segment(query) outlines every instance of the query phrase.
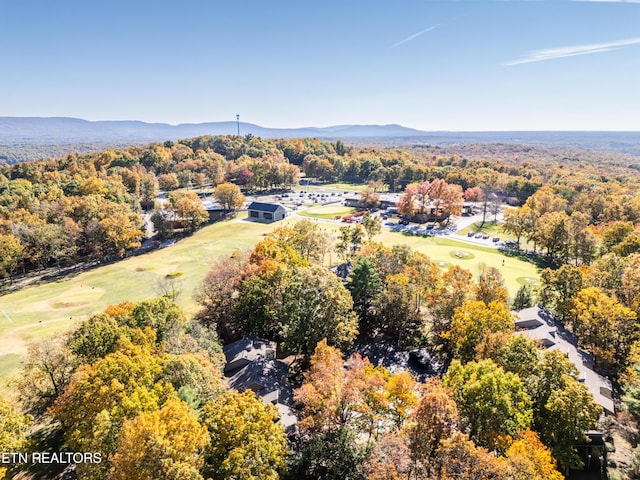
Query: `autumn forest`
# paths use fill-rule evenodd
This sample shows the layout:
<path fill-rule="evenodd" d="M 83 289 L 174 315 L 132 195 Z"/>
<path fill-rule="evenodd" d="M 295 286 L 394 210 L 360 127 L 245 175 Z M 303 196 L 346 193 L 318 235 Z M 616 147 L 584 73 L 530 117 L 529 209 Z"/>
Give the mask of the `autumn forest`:
<path fill-rule="evenodd" d="M 69 330 L 32 341 L 17 374 L 10 378 L 0 401 L 0 454 L 11 452 L 88 452 L 99 454 L 100 462 L 77 462 L 72 474 L 81 479 L 227 479 L 470 480 L 474 479 L 561 480 L 594 468 L 584 449 L 589 431 L 626 442 L 628 452 L 607 463 L 606 454 L 599 458 L 601 478 L 633 479 L 640 474 L 640 158 L 626 153 L 502 144 L 366 146 L 308 139 L 265 139 L 251 136 L 208 136 L 0 165 L 0 295 L 28 288 L 27 283 L 65 277 L 65 269 L 90 268 L 151 252 L 209 227 L 212 220 L 202 197 L 213 198 L 231 237 L 250 197 L 302 193 L 301 184 L 357 191 L 360 222 L 323 221 L 294 214 L 253 239 L 249 248 L 218 255 L 193 291 L 181 291 L 167 278 L 158 297 L 114 304 L 74 323 Z M 425 250 L 411 248 L 396 231 L 397 243 L 384 242 L 392 232 L 380 213 L 382 195 L 397 195 L 397 212 L 389 213 L 394 225 L 427 223 L 433 231 L 448 232 L 470 204 L 483 227 L 492 224 L 497 237 L 509 239 L 492 250 L 502 260 L 476 271 L 436 261 Z M 236 389 L 230 387 L 228 347 L 246 337 L 275 344 L 274 359 L 286 366 L 294 428 L 286 428 L 280 402 L 267 402 L 254 388 Z M 611 382 L 616 412 L 605 412 L 589 391 L 579 368 L 560 349 L 547 349 L 517 329 L 517 312 L 538 304 L 593 362 L 594 371 Z M 373 360 L 365 352 L 373 346 L 424 358 L 422 374 Z M 46 469 L 2 460 L 0 478 L 55 478 L 65 467 Z M 537 281 L 507 286 L 500 269 L 505 260 L 516 259 L 536 267 Z M 185 314 L 176 301 L 177 294 L 194 299 L 196 314 Z"/>

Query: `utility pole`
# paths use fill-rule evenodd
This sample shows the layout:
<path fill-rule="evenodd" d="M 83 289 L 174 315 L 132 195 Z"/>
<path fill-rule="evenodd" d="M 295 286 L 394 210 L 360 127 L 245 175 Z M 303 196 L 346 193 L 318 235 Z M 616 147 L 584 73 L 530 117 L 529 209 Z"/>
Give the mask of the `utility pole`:
<path fill-rule="evenodd" d="M 236 114 L 237 124 L 237 135 L 240 136 L 240 125 L 239 121 L 240 115 L 238 114 Z"/>

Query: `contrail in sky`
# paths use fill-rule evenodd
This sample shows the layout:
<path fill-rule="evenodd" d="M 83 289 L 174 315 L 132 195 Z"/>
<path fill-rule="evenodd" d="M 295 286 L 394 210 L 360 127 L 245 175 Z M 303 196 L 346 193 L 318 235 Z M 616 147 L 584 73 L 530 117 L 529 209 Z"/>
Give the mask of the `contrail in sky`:
<path fill-rule="evenodd" d="M 394 48 L 411 41 L 427 32 L 431 31 L 440 26 L 440 24 L 437 24 L 432 26 L 418 32 L 410 36 L 391 46 L 390 48 Z"/>
<path fill-rule="evenodd" d="M 530 52 L 522 58 L 504 63 L 503 66 L 510 66 L 522 64 L 555 59 L 573 56 L 599 53 L 606 52 L 618 49 L 622 47 L 628 46 L 640 43 L 640 38 L 631 38 L 631 39 L 602 43 L 582 45 L 555 48 L 538 50 Z"/>
<path fill-rule="evenodd" d="M 581 2 L 593 2 L 612 3 L 640 3 L 640 0 L 572 0 L 570 1 Z"/>

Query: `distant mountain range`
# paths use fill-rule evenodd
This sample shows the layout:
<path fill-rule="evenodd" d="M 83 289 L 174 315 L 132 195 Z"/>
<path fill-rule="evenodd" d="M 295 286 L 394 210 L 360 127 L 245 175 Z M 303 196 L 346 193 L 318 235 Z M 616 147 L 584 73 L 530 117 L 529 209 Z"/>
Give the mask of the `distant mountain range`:
<path fill-rule="evenodd" d="M 238 127 L 235 121 L 172 125 L 161 123 L 147 123 L 140 121 L 89 121 L 81 119 L 64 117 L 0 117 L 0 163 L 21 161 L 50 156 L 57 156 L 72 152 L 83 152 L 109 148 L 122 148 L 129 145 L 180 139 L 205 135 L 236 135 Z M 422 131 L 395 124 L 385 125 L 342 125 L 319 128 L 311 127 L 289 129 L 281 128 L 268 128 L 253 124 L 240 122 L 240 134 L 244 136 L 248 134 L 265 138 L 319 138 L 327 140 L 341 139 L 350 144 L 357 145 L 399 146 L 411 144 L 419 145 L 446 146 L 477 144 L 515 144 L 532 146 L 567 147 L 601 151 L 615 151 L 640 157 L 640 132 L 590 131 L 530 131 L 474 132 Z"/>
<path fill-rule="evenodd" d="M 139 121 L 89 121 L 75 118 L 59 117 L 0 117 L 0 142 L 7 141 L 13 142 L 20 141 L 48 142 L 55 141 L 72 142 L 103 141 L 153 141 L 170 140 L 207 135 L 236 135 L 238 127 L 237 122 L 216 122 L 172 125 L 160 123 L 147 123 Z M 266 138 L 288 138 L 307 137 L 330 138 L 379 137 L 403 137 L 428 135 L 428 133 L 398 125 L 343 125 L 320 128 L 312 127 L 290 129 L 276 128 L 267 128 L 252 124 L 240 122 L 240 135 L 250 134 Z"/>

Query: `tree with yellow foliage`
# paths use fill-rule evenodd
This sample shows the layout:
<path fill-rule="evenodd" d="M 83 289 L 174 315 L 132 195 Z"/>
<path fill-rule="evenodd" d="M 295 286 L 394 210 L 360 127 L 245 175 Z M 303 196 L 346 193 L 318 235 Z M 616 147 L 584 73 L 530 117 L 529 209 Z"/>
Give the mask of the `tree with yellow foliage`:
<path fill-rule="evenodd" d="M 69 385 L 50 410 L 51 415 L 60 422 L 64 431 L 66 444 L 77 451 L 101 452 L 103 461 L 99 464 L 78 464 L 78 472 L 82 479 L 97 480 L 104 478 L 117 447 L 117 440 L 124 421 L 135 418 L 140 412 L 149 412 L 158 410 L 169 398 L 175 397 L 176 393 L 171 384 L 163 380 L 163 362 L 161 357 L 152 353 L 153 339 L 147 345 L 136 345 L 123 338 L 123 347 L 101 359 L 92 365 L 83 365 L 78 368 Z"/>
<path fill-rule="evenodd" d="M 590 351 L 594 356 L 597 364 L 608 373 L 616 377 L 628 367 L 631 348 L 634 342 L 640 340 L 640 329 L 638 325 L 636 312 L 623 305 L 596 287 L 590 287 L 581 290 L 574 299 L 574 307 L 571 311 L 573 318 L 573 329 L 579 339 L 579 344 Z"/>
<path fill-rule="evenodd" d="M 467 426 L 471 438 L 481 446 L 493 449 L 498 448 L 500 436 L 514 435 L 519 431 L 530 427 L 533 419 L 532 402 L 525 389 L 524 383 L 517 375 L 505 371 L 490 360 L 484 360 L 480 362 L 472 362 L 462 365 L 458 360 L 454 360 L 443 380 L 444 385 L 452 389 L 454 393 L 454 398 L 460 410 L 461 423 Z"/>
<path fill-rule="evenodd" d="M 449 331 L 444 335 L 449 341 L 454 357 L 464 362 L 470 361 L 475 357 L 476 347 L 480 344 L 487 333 L 504 332 L 514 331 L 514 321 L 507 305 L 500 301 L 492 301 L 488 305 L 481 301 L 467 301 L 461 307 L 456 308 Z"/>
<path fill-rule="evenodd" d="M 5 452 L 19 452 L 25 447 L 26 441 L 26 433 L 32 422 L 31 416 L 27 415 L 23 415 L 11 407 L 10 404 L 0 397 L 0 453 Z M 0 462 L 0 478 L 3 478 L 7 471 L 7 465 Z"/>
<path fill-rule="evenodd" d="M 288 451 L 285 431 L 281 424 L 277 423 L 278 417 L 277 409 L 257 398 L 250 389 L 242 393 L 232 391 L 221 394 L 216 400 L 205 404 L 202 413 L 202 422 L 208 429 L 211 441 L 204 454 L 205 458 L 204 475 L 219 480 L 278 480 L 284 468 Z"/>
<path fill-rule="evenodd" d="M 514 480 L 563 480 L 564 476 L 556 470 L 556 461 L 551 454 L 550 450 L 541 442 L 537 434 L 531 430 L 528 429 L 518 433 L 517 439 L 513 441 L 506 451 L 504 455 L 508 460 L 511 465 L 511 474 L 510 478 Z"/>
<path fill-rule="evenodd" d="M 223 208 L 227 213 L 235 211 L 242 207 L 245 201 L 245 198 L 237 185 L 230 183 L 222 183 L 215 188 L 213 195 L 216 200 Z"/>
<path fill-rule="evenodd" d="M 109 474 L 110 480 L 129 480 L 135 478 L 139 480 L 202 480 L 199 471 L 203 464 L 202 449 L 209 444 L 209 436 L 206 427 L 199 424 L 194 412 L 182 401 L 172 398 L 159 410 L 141 413 L 133 419 L 125 420 L 118 438 L 117 447 Z"/>

